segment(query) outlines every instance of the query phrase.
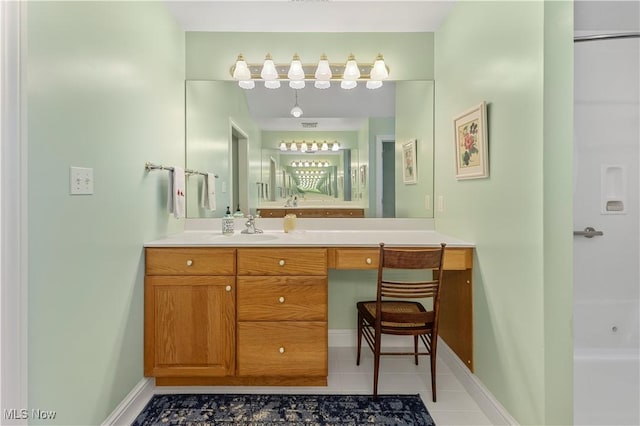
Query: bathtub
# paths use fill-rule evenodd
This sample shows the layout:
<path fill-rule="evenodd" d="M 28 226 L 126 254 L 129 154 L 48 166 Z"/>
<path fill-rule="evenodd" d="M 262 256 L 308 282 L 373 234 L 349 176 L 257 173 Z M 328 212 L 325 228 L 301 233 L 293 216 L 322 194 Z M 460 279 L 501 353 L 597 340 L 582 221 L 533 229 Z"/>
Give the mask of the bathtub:
<path fill-rule="evenodd" d="M 575 302 L 574 307 L 574 393 L 574 425 L 640 425 L 640 362 L 638 314 L 638 300 L 602 300 L 598 301 Z"/>

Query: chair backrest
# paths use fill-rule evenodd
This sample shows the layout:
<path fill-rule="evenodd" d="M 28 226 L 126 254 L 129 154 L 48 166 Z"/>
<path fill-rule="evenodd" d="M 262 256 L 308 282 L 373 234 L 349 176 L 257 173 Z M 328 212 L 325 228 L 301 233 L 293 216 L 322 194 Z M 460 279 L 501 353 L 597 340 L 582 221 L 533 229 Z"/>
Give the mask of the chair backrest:
<path fill-rule="evenodd" d="M 415 314 L 384 312 L 377 316 L 381 321 L 400 322 L 437 322 L 439 306 L 440 285 L 442 281 L 445 244 L 441 243 L 440 247 L 405 249 L 391 248 L 385 247 L 384 243 L 380 243 L 377 298 L 377 303 L 381 304 L 382 299 L 414 299 L 433 298 L 433 309 L 425 313 Z M 400 280 L 388 277 L 384 272 L 391 269 L 422 270 L 431 271 L 431 279 L 413 280 Z"/>

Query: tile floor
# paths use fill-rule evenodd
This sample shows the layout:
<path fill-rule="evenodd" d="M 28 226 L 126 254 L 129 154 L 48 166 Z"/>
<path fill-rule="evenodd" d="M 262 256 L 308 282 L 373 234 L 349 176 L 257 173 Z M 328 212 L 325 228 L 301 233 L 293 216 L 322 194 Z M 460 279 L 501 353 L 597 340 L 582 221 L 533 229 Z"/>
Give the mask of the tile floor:
<path fill-rule="evenodd" d="M 432 402 L 428 357 L 420 357 L 420 366 L 415 366 L 411 356 L 383 356 L 381 360 L 379 384 L 379 393 L 419 393 L 437 425 L 491 425 L 490 421 L 480 409 L 445 363 L 438 359 L 437 370 L 437 378 L 438 402 Z M 325 393 L 366 394 L 371 392 L 373 380 L 373 355 L 366 345 L 363 349 L 361 365 L 357 367 L 355 362 L 356 352 L 354 347 L 330 347 L 329 352 L 329 374 L 327 387 L 223 387 L 189 388 L 188 392 L 222 393 Z M 169 387 L 158 387 L 155 393 L 173 393 L 186 392 L 185 388 Z"/>

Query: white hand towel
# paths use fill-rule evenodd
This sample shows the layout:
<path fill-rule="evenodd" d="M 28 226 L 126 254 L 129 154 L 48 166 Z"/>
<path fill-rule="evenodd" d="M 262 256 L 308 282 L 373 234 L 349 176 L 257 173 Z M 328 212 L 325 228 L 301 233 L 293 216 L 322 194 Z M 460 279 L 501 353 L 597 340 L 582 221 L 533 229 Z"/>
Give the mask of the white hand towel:
<path fill-rule="evenodd" d="M 207 209 L 211 211 L 215 211 L 216 209 L 215 180 L 215 173 L 208 173 L 204 176 L 201 195 L 201 207 Z"/>
<path fill-rule="evenodd" d="M 185 217 L 185 210 L 186 205 L 185 200 L 185 173 L 183 168 L 178 167 L 174 167 L 174 171 L 170 174 L 168 186 L 168 204 L 169 212 L 174 214 L 174 217 L 178 219 Z"/>

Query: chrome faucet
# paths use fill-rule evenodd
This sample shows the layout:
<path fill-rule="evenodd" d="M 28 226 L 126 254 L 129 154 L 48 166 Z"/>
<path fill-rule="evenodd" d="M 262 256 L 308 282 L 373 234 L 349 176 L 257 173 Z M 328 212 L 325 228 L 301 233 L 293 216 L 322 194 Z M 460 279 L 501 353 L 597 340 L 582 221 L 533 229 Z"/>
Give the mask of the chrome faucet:
<path fill-rule="evenodd" d="M 256 234 L 263 233 L 263 230 L 259 229 L 256 228 L 255 223 L 255 218 L 253 215 L 249 215 L 248 218 L 247 222 L 245 223 L 246 229 L 242 230 L 241 233 L 244 234 Z"/>

